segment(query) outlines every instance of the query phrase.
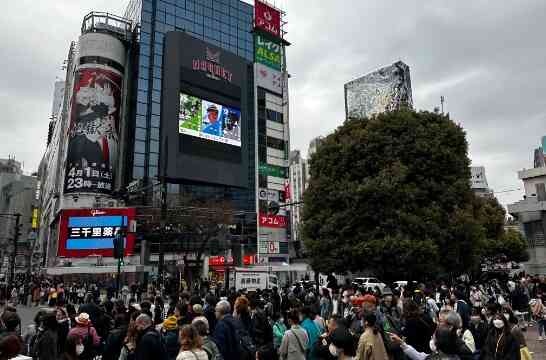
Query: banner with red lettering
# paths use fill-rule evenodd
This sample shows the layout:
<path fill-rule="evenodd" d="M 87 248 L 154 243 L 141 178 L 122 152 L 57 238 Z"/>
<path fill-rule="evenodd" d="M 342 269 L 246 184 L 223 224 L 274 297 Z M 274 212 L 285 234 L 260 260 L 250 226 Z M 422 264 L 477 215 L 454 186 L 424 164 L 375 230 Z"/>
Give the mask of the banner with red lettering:
<path fill-rule="evenodd" d="M 286 216 L 276 215 L 269 215 L 262 213 L 260 213 L 259 218 L 259 225 L 263 227 L 278 228 L 286 228 L 287 226 Z"/>

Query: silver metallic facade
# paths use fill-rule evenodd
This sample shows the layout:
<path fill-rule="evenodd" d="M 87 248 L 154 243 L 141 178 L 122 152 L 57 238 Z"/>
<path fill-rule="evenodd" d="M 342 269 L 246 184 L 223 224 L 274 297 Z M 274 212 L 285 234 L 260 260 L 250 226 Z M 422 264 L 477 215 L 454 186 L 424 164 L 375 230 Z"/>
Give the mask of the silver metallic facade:
<path fill-rule="evenodd" d="M 346 115 L 347 119 L 356 118 L 360 119 L 364 118 L 368 118 L 374 114 L 390 111 L 394 111 L 404 107 L 410 108 L 413 106 L 412 97 L 412 92 L 409 66 L 400 61 L 391 65 L 381 68 L 350 82 L 345 85 L 345 97 Z"/>

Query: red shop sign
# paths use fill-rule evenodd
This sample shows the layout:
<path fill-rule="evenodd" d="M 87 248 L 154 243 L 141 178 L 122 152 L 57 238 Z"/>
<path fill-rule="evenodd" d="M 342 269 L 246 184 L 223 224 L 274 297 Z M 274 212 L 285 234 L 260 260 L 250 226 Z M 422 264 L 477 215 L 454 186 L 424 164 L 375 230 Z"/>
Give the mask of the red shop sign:
<path fill-rule="evenodd" d="M 286 216 L 277 215 L 273 216 L 274 215 L 268 215 L 261 213 L 260 212 L 259 221 L 260 226 L 264 227 L 275 228 L 286 228 L 287 226 Z"/>
<path fill-rule="evenodd" d="M 259 1 L 255 1 L 255 24 L 256 28 L 260 29 L 276 37 L 280 37 L 280 13 L 279 11 L 264 3 Z"/>

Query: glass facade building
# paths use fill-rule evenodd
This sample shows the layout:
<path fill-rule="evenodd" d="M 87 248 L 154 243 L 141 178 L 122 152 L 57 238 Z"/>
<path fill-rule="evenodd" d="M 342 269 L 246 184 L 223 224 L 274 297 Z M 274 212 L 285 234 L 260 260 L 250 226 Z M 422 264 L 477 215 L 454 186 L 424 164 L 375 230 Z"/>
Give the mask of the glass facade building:
<path fill-rule="evenodd" d="M 133 54 L 135 73 L 132 89 L 134 101 L 131 105 L 134 110 L 134 136 L 129 136 L 133 142 L 132 158 L 128 158 L 128 180 L 145 179 L 151 181 L 159 176 L 160 130 L 163 65 L 164 35 L 170 31 L 180 31 L 231 52 L 250 62 L 254 62 L 254 47 L 252 31 L 254 6 L 238 0 L 131 0 L 124 16 L 139 25 L 139 46 L 135 48 L 138 54 Z M 226 197 L 237 203 L 235 207 L 242 210 L 255 210 L 255 198 L 254 194 L 255 180 L 254 151 L 251 151 L 249 175 L 249 190 L 203 184 L 169 184 L 169 192 L 190 193 L 195 197 L 220 199 Z M 248 121 L 250 140 L 249 148 L 254 149 L 254 121 Z"/>

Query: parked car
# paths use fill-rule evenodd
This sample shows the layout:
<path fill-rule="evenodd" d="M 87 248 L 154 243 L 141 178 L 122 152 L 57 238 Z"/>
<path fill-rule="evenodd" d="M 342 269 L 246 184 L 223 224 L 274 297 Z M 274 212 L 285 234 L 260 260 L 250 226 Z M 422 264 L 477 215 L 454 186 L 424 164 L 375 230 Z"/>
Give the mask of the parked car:
<path fill-rule="evenodd" d="M 372 277 L 359 277 L 353 279 L 353 286 L 357 287 L 358 288 L 363 288 L 366 290 L 375 290 L 376 286 L 382 293 L 386 286 L 387 285 L 376 278 Z"/>

